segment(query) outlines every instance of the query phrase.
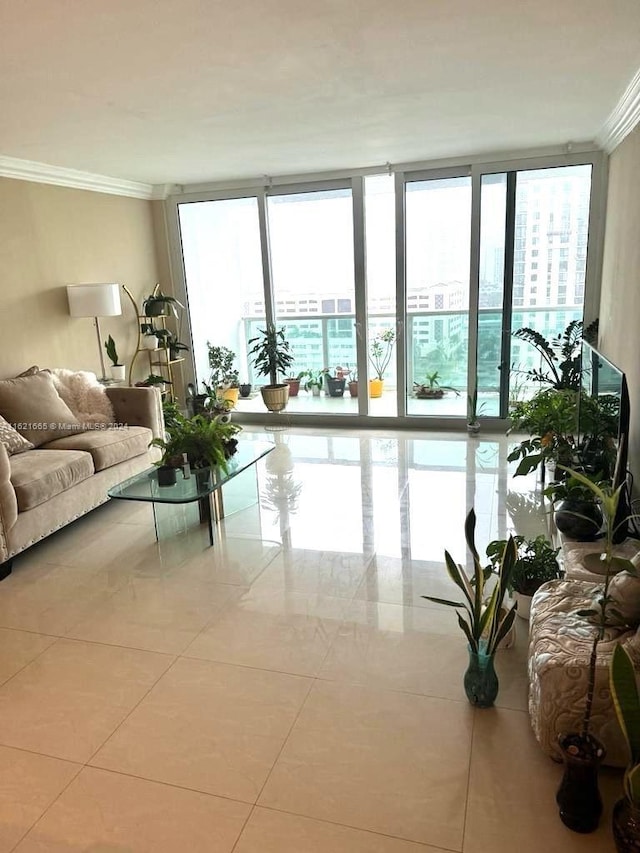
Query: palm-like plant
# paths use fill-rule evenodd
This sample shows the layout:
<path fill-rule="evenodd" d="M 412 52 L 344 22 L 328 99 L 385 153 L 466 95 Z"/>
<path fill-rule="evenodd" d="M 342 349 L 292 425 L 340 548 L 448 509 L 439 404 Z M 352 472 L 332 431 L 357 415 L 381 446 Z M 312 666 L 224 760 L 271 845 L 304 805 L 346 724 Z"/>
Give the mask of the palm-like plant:
<path fill-rule="evenodd" d="M 278 386 L 278 374 L 287 375 L 290 367 L 294 363 L 294 358 L 290 351 L 290 345 L 285 336 L 285 327 L 278 329 L 272 324 L 267 324 L 266 329 L 259 329 L 259 335 L 249 340 L 248 345 L 255 344 L 248 352 L 248 356 L 253 356 L 252 361 L 255 368 L 260 375 L 269 376 L 271 386 Z"/>

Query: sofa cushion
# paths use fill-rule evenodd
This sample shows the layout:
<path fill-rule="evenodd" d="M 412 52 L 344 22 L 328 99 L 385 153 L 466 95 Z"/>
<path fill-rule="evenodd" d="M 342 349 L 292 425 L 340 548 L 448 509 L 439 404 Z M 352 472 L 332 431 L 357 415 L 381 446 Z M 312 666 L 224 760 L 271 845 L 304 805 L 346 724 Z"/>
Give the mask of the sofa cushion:
<path fill-rule="evenodd" d="M 58 395 L 51 374 L 40 372 L 32 375 L 0 381 L 0 414 L 19 432 L 36 447 L 56 438 L 68 435 L 79 429 L 80 425 L 69 408 Z"/>
<path fill-rule="evenodd" d="M 97 429 L 54 440 L 43 446 L 42 450 L 72 450 L 85 451 L 91 454 L 96 471 L 100 471 L 139 455 L 146 453 L 153 436 L 151 430 L 145 427 L 124 426 L 116 428 Z"/>
<path fill-rule="evenodd" d="M 48 451 L 37 449 L 11 457 L 11 482 L 15 490 L 19 511 L 22 512 L 34 508 L 95 474 L 91 454 L 78 451 Z"/>
<path fill-rule="evenodd" d="M 5 445 L 9 455 L 16 454 L 28 450 L 33 449 L 34 445 L 28 441 L 18 432 L 0 415 L 0 442 Z"/>

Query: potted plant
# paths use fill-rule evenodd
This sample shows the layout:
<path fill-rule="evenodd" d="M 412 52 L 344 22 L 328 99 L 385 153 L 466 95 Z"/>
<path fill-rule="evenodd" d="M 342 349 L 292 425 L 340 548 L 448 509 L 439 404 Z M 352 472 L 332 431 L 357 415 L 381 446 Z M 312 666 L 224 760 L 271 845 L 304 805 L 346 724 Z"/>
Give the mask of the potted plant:
<path fill-rule="evenodd" d="M 150 374 L 143 380 L 135 383 L 136 387 L 157 387 L 160 392 L 164 393 L 167 385 L 172 384 L 164 377 L 157 374 Z"/>
<path fill-rule="evenodd" d="M 441 384 L 439 381 L 439 372 L 437 371 L 427 375 L 425 383 L 420 383 L 414 382 L 414 394 L 417 399 L 441 399 L 444 395 L 446 391 L 452 391 L 459 397 L 459 391 L 453 387 Z"/>
<path fill-rule="evenodd" d="M 369 361 L 374 371 L 374 377 L 369 380 L 369 393 L 371 398 L 378 398 L 382 396 L 384 385 L 384 374 L 390 362 L 395 340 L 395 331 L 390 328 L 379 332 L 374 336 L 370 342 L 369 349 Z"/>
<path fill-rule="evenodd" d="M 348 383 L 347 383 L 350 396 L 354 398 L 358 397 L 358 379 L 357 368 L 353 367 L 348 370 Z"/>
<path fill-rule="evenodd" d="M 274 412 L 282 411 L 287 405 L 289 388 L 285 382 L 278 382 L 278 374 L 286 374 L 293 363 L 294 359 L 290 351 L 290 345 L 285 336 L 285 328 L 278 329 L 272 324 L 267 324 L 266 329 L 259 329 L 259 335 L 248 341 L 249 345 L 254 344 L 248 353 L 258 374 L 269 377 L 269 384 L 261 388 L 261 393 L 267 409 Z"/>
<path fill-rule="evenodd" d="M 179 341 L 177 335 L 167 329 L 160 329 L 155 332 L 156 336 L 161 343 L 161 346 L 169 352 L 169 360 L 174 361 L 180 358 L 180 352 L 185 352 L 189 350 L 189 347 L 185 344 Z"/>
<path fill-rule="evenodd" d="M 507 434 L 515 430 L 528 433 L 531 438 L 521 441 L 508 455 L 508 461 L 519 461 L 514 476 L 529 474 L 540 465 L 546 465 L 551 461 L 562 466 L 571 466 L 575 451 L 575 434 L 577 430 L 578 394 L 575 390 L 557 390 L 549 388 L 539 391 L 532 399 L 517 402 L 510 411 L 511 426 Z"/>
<path fill-rule="evenodd" d="M 325 389 L 328 396 L 333 397 L 343 397 L 346 385 L 346 381 L 343 369 L 341 368 L 336 368 L 333 375 L 328 367 L 323 370 Z"/>
<path fill-rule="evenodd" d="M 173 315 L 177 319 L 179 319 L 179 309 L 184 309 L 184 305 L 174 297 L 163 294 L 159 287 L 158 283 L 151 294 L 143 300 L 143 307 L 142 314 L 146 317 L 156 317 Z"/>
<path fill-rule="evenodd" d="M 312 396 L 319 396 L 324 383 L 324 373 L 322 370 L 318 371 L 312 371 L 310 370 L 306 372 L 306 378 L 303 386 L 305 391 L 311 391 Z"/>
<path fill-rule="evenodd" d="M 112 363 L 111 372 L 113 380 L 117 382 L 123 382 L 125 379 L 125 365 L 120 362 L 115 342 L 110 334 L 104 345 L 108 356 Z"/>
<path fill-rule="evenodd" d="M 602 512 L 591 489 L 573 476 L 569 476 L 566 480 L 552 483 L 543 491 L 544 495 L 551 500 L 554 506 L 554 520 L 557 528 L 570 538 L 579 541 L 592 541 L 598 536 L 603 522 Z"/>
<path fill-rule="evenodd" d="M 288 385 L 289 389 L 289 397 L 297 397 L 299 392 L 301 380 L 307 375 L 307 371 L 301 371 L 297 376 L 293 377 L 288 377 L 283 381 Z"/>
<path fill-rule="evenodd" d="M 478 407 L 478 395 L 477 386 L 474 386 L 473 393 L 467 396 L 467 429 L 470 434 L 477 434 L 480 430 L 480 423 L 477 416 L 483 415 L 482 414 L 486 407 L 486 402 L 481 403 Z"/>
<path fill-rule="evenodd" d="M 153 323 L 140 323 L 141 342 L 142 348 L 148 350 L 157 350 L 159 342 Z"/>
<path fill-rule="evenodd" d="M 237 403 L 239 392 L 238 372 L 233 366 L 236 356 L 232 350 L 224 346 L 214 346 L 207 340 L 208 360 L 210 371 L 209 386 L 216 390 L 216 394 L 223 399 L 231 400 L 233 407 Z"/>
<path fill-rule="evenodd" d="M 541 333 L 533 329 L 526 327 L 521 328 L 512 333 L 515 337 L 532 345 L 537 351 L 545 367 L 540 369 L 534 368 L 525 372 L 529 379 L 542 385 L 547 385 L 556 390 L 572 390 L 576 391 L 580 390 L 581 368 L 581 344 L 583 336 L 583 321 L 575 320 L 569 323 L 564 332 L 548 342 Z M 592 324 L 584 331 L 588 332 L 592 328 Z"/>
<path fill-rule="evenodd" d="M 232 423 L 224 423 L 198 414 L 167 430 L 167 437 L 153 439 L 150 445 L 162 449 L 162 464 L 175 465 L 179 459 L 181 463 L 184 453 L 192 469 L 196 471 L 203 469 L 209 470 L 219 466 L 227 473 L 227 461 L 237 450 L 237 440 L 235 436 L 242 428 Z"/>
<path fill-rule="evenodd" d="M 252 389 L 252 383 L 240 383 L 239 388 L 239 396 L 242 398 L 247 398 L 250 396 Z"/>
<path fill-rule="evenodd" d="M 517 615 L 524 619 L 529 619 L 531 599 L 540 586 L 548 581 L 559 579 L 563 576 L 557 558 L 560 548 L 554 548 L 546 537 L 542 534 L 531 540 L 521 536 L 512 537 L 518 551 L 509 586 L 509 592 L 513 593 L 517 606 Z M 486 553 L 491 562 L 492 572 L 498 568 L 508 540 L 494 540 L 487 545 Z"/>
<path fill-rule="evenodd" d="M 640 849 L 640 699 L 633 662 L 623 644 L 618 644 L 614 649 L 610 665 L 610 689 L 617 717 L 629 751 L 629 762 L 625 770 L 623 781 L 624 796 L 614 805 L 612 821 L 614 839 L 618 853 L 625 853 Z"/>
<path fill-rule="evenodd" d="M 498 692 L 499 685 L 494 666 L 494 657 L 497 647 L 513 626 L 517 605 L 509 608 L 503 604 L 509 586 L 517 555 L 514 540 L 510 537 L 499 559 L 496 572 L 496 580 L 490 592 L 489 582 L 493 575 L 492 570 L 483 568 L 475 543 L 476 513 L 471 508 L 465 523 L 465 537 L 473 562 L 473 575 L 469 577 L 462 565 L 456 565 L 449 552 L 445 551 L 445 565 L 449 577 L 462 592 L 463 601 L 454 601 L 428 596 L 421 596 L 433 602 L 457 609 L 458 622 L 467 639 L 469 650 L 469 665 L 464 677 L 465 692 L 471 704 L 481 707 L 492 707 Z"/>
<path fill-rule="evenodd" d="M 617 511 L 623 484 L 614 490 L 611 485 L 595 483 L 581 473 L 566 468 L 569 476 L 574 477 L 592 492 L 602 507 L 604 517 L 605 547 L 602 554 L 585 556 L 584 565 L 591 569 L 590 557 L 600 565 L 595 570 L 604 570 L 604 580 L 600 594 L 593 608 L 582 610 L 577 613 L 590 622 L 594 628 L 588 671 L 588 680 L 584 711 L 580 731 L 561 735 L 558 740 L 564 763 L 564 774 L 556 796 L 562 822 L 574 831 L 586 833 L 596 830 L 602 811 L 602 802 L 598 787 L 598 769 L 605 752 L 602 743 L 590 733 L 590 727 L 595 689 L 598 644 L 603 639 L 608 622 L 610 602 L 609 587 L 612 572 L 624 569 L 636 575 L 635 566 L 628 560 L 613 555 Z"/>

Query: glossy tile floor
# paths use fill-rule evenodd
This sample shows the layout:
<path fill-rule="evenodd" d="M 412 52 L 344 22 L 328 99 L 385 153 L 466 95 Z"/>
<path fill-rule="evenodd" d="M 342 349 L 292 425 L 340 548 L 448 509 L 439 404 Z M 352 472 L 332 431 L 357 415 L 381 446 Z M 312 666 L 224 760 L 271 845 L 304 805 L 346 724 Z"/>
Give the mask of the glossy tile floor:
<path fill-rule="evenodd" d="M 470 505 L 477 510 L 479 547 L 514 528 L 528 536 L 546 530 L 534 481 L 510 478 L 505 437 L 287 431 L 267 434 L 278 446 L 258 467 L 260 503 L 228 515 L 211 550 L 203 530 L 182 530 L 179 509 L 172 515 L 177 530 L 156 544 L 150 505 L 122 501 L 110 503 L 15 559 L 14 573 L 0 585 L 0 852 L 45 853 L 128 851 L 192 853 L 513 853 L 613 850 L 609 814 L 620 789 L 619 773 L 603 773 L 604 816 L 598 833 L 575 836 L 559 822 L 554 797 L 561 769 L 541 753 L 530 730 L 526 706 L 526 623 L 519 621 L 516 646 L 497 655 L 500 691 L 495 709 L 473 710 L 461 687 L 467 652 L 453 613 L 423 600 L 422 594 L 451 594 L 443 567 L 443 549 L 464 561 L 463 520 Z M 238 480 L 227 510 L 250 500 L 251 483 Z M 244 440 L 264 439 L 266 434 L 245 430 Z"/>

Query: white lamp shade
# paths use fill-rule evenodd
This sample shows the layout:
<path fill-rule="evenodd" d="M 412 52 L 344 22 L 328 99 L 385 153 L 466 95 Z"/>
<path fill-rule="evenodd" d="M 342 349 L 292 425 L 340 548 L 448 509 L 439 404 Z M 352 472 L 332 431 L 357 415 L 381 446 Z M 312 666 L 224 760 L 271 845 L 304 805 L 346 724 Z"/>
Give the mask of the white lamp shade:
<path fill-rule="evenodd" d="M 78 317 L 96 317 L 117 316 L 121 315 L 120 287 L 118 283 L 98 283 L 90 284 L 67 285 L 67 292 L 70 316 Z"/>

